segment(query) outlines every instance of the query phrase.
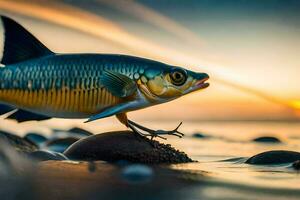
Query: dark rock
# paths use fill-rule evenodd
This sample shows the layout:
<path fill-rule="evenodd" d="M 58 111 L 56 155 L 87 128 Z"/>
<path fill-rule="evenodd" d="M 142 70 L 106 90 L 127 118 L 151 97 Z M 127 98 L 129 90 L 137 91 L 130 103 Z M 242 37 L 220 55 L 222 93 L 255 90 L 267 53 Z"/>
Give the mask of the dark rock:
<path fill-rule="evenodd" d="M 110 132 L 91 136 L 81 140 L 75 143 L 68 148 L 64 153 L 69 159 L 74 160 L 94 161 L 98 160 L 102 160 L 112 162 L 116 162 L 120 160 L 126 160 L 131 162 L 142 163 L 180 163 L 193 162 L 186 154 L 175 149 L 167 144 L 162 144 L 156 141 L 152 141 L 152 144 L 149 139 L 140 137 L 141 138 L 137 138 L 131 131 L 119 131 L 115 132 Z"/>
<path fill-rule="evenodd" d="M 94 134 L 86 130 L 76 127 L 75 127 L 67 131 L 70 132 L 72 133 L 70 134 L 74 134 L 75 132 L 76 135 L 85 136 L 90 136 Z"/>
<path fill-rule="evenodd" d="M 192 136 L 192 137 L 197 138 L 208 138 L 210 137 L 206 135 L 201 133 L 194 133 Z"/>
<path fill-rule="evenodd" d="M 281 143 L 281 140 L 275 137 L 269 136 L 262 136 L 264 137 L 259 137 L 252 140 L 255 142 L 270 143 Z"/>
<path fill-rule="evenodd" d="M 27 133 L 23 138 L 26 140 L 31 142 L 37 145 L 40 145 L 47 141 L 47 138 L 45 136 L 35 133 Z"/>
<path fill-rule="evenodd" d="M 294 169 L 299 170 L 300 170 L 300 160 L 298 160 L 294 162 L 292 166 Z"/>
<path fill-rule="evenodd" d="M 258 154 L 250 158 L 246 161 L 246 163 L 251 164 L 261 165 L 268 164 L 277 164 L 290 163 L 300 160 L 300 154 L 299 152 L 289 151 L 279 150 L 275 150 L 277 151 L 269 151 Z"/>
<path fill-rule="evenodd" d="M 71 137 L 81 139 L 86 137 L 89 136 L 93 135 L 92 133 L 80 128 L 73 128 L 69 130 L 64 130 L 54 129 L 52 134 L 51 137 L 52 139 L 63 138 Z"/>
<path fill-rule="evenodd" d="M 51 151 L 58 152 L 62 153 L 63 152 L 72 144 L 79 140 L 78 138 L 72 137 L 68 137 L 66 138 L 59 138 L 50 140 L 45 143 L 45 148 Z"/>
<path fill-rule="evenodd" d="M 134 165 L 129 165 L 123 168 L 121 173 L 122 173 L 122 179 L 129 183 L 142 183 L 149 182 L 153 177 L 154 173 L 151 167 L 147 166 L 148 165 L 136 164 L 132 164 Z"/>
<path fill-rule="evenodd" d="M 67 160 L 67 159 L 63 154 L 55 152 L 53 152 L 45 150 L 39 150 L 34 152 L 33 152 L 29 154 L 29 157 L 37 161 L 41 161 L 54 160 Z"/>
<path fill-rule="evenodd" d="M 36 145 L 33 143 L 24 139 L 23 138 L 4 131 L 0 131 L 0 139 L 2 139 L 12 146 L 16 150 L 20 152 L 32 152 L 38 149 Z"/>

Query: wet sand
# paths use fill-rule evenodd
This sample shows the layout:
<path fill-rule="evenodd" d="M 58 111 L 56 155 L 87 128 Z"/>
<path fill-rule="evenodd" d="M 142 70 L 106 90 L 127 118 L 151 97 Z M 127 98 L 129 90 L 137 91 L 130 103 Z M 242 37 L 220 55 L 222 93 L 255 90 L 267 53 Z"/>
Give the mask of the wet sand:
<path fill-rule="evenodd" d="M 50 161 L 39 163 L 36 173 L 34 184 L 37 199 L 104 199 L 163 199 L 252 199 L 299 199 L 300 191 L 296 189 L 272 189 L 267 186 L 261 187 L 237 183 L 217 177 L 212 173 L 204 171 L 193 171 L 175 170 L 173 166 L 150 166 L 153 171 L 152 176 L 145 181 L 132 181 L 122 175 L 126 166 L 104 163 L 106 162 L 94 162 L 93 172 L 89 163 L 85 162 L 77 163 L 74 162 Z"/>
<path fill-rule="evenodd" d="M 187 200 L 191 199 L 218 199 L 222 200 L 229 199 L 259 199 L 274 200 L 288 199 L 295 200 L 300 198 L 300 186 L 299 171 L 293 167 L 293 163 L 289 159 L 287 163 L 263 164 L 247 164 L 246 160 L 259 153 L 277 150 L 286 150 L 300 152 L 299 137 L 300 124 L 256 124 L 246 123 L 242 124 L 230 123 L 225 124 L 219 123 L 205 124 L 191 123 L 185 125 L 182 131 L 188 134 L 182 139 L 169 137 L 164 143 L 169 143 L 176 148 L 187 153 L 195 162 L 180 164 L 151 165 L 147 164 L 138 165 L 126 162 L 109 163 L 104 161 L 88 162 L 60 161 L 26 162 L 22 164 L 20 156 L 10 152 L 4 152 L 9 161 L 3 160 L 2 164 L 7 164 L 7 166 L 0 166 L 0 187 L 1 200 L 9 200 L 26 199 L 30 200 L 41 199 L 76 199 L 135 199 L 158 200 L 181 199 Z M 272 136 L 278 138 L 281 142 L 267 141 L 257 142 L 254 138 Z M 276 158 L 271 161 L 280 161 L 291 157 L 275 153 Z M 55 133 L 55 135 L 47 135 L 47 139 L 59 136 L 69 137 L 65 133 L 61 134 Z M 199 127 L 203 128 L 197 132 L 207 137 L 192 137 Z M 173 125 L 168 123 L 162 124 L 156 123 L 160 127 L 167 127 Z M 26 170 L 21 167 L 26 165 Z"/>
<path fill-rule="evenodd" d="M 133 182 L 122 175 L 123 166 L 114 165 L 102 162 L 95 162 L 93 171 L 90 170 L 91 167 L 89 163 L 85 162 L 78 163 L 55 161 L 47 161 L 39 164 L 34 184 L 37 192 L 37 196 L 42 199 L 95 199 L 93 198 L 102 199 L 165 199 L 172 198 L 185 199 L 182 195 L 181 190 L 197 185 L 200 182 L 194 180 L 197 176 L 190 174 L 181 172 L 167 167 L 157 166 L 151 166 L 153 173 L 149 180 L 144 181 L 142 180 Z"/>

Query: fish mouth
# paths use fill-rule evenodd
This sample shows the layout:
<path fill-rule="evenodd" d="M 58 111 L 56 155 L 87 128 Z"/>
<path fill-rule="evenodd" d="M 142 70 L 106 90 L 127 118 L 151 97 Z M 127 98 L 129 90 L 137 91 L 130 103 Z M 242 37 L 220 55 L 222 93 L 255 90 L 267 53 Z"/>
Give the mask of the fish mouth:
<path fill-rule="evenodd" d="M 207 88 L 209 85 L 210 84 L 206 82 L 209 78 L 210 77 L 206 77 L 200 80 L 197 80 L 193 85 L 193 86 L 189 88 L 190 89 L 186 91 L 185 94 L 186 94 L 197 91 L 203 89 Z"/>
<path fill-rule="evenodd" d="M 198 80 L 195 84 L 193 88 L 196 90 L 201 89 L 207 88 L 209 85 L 209 83 L 205 82 L 210 78 L 208 77 L 205 78 L 201 80 Z"/>

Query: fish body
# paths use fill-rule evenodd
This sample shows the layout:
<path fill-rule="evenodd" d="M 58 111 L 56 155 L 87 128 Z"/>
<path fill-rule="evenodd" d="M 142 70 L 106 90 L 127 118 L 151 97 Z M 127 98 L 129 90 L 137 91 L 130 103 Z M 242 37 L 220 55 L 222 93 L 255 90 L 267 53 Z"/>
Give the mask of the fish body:
<path fill-rule="evenodd" d="M 52 117 L 67 118 L 89 118 L 90 121 L 139 109 L 170 101 L 191 92 L 204 88 L 209 85 L 205 82 L 208 78 L 207 74 L 193 72 L 180 67 L 168 65 L 163 63 L 147 59 L 124 55 L 106 54 L 56 54 L 48 49 L 32 35 L 20 25 L 8 18 L 1 16 L 0 33 L 2 28 L 3 36 L 2 52 L 0 59 L 4 67 L 0 68 L 0 115 L 15 109 L 19 110 L 8 117 L 20 121 L 47 119 Z"/>
<path fill-rule="evenodd" d="M 140 58 L 122 55 L 102 54 L 62 54 L 60 55 L 52 55 L 10 65 L 0 69 L 0 101 L 16 107 L 34 111 L 52 117 L 85 118 L 98 113 L 104 109 L 124 102 L 127 100 L 111 94 L 101 82 L 101 77 L 104 71 L 113 71 L 127 76 L 131 79 L 137 82 L 147 81 L 153 71 L 160 69 L 164 64 Z M 145 104 L 140 107 L 147 106 L 145 102 Z"/>

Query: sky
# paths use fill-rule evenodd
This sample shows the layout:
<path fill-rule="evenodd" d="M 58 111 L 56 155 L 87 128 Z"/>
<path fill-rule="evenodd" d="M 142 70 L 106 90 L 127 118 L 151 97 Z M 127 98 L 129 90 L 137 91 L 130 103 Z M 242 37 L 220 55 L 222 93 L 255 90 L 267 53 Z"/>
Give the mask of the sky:
<path fill-rule="evenodd" d="M 214 0 L 160 0 L 156 1 L 146 0 L 113 0 L 109 1 L 99 0 L 30 1 L 0 1 L 0 13 L 16 19 L 35 35 L 47 46 L 54 51 L 62 53 L 84 53 L 88 52 L 103 53 L 121 53 L 150 58 L 171 64 L 210 74 L 210 87 L 202 91 L 188 95 L 172 102 L 131 113 L 135 118 L 148 119 L 158 119 L 157 114 L 160 110 L 159 118 L 164 119 L 215 120 L 296 120 L 300 118 L 300 61 L 299 57 L 300 47 L 300 2 L 289 0 L 226 0 L 222 1 Z"/>

